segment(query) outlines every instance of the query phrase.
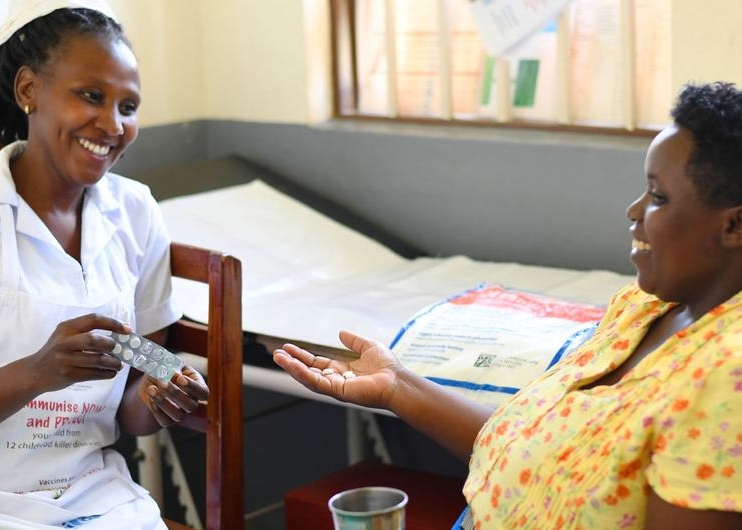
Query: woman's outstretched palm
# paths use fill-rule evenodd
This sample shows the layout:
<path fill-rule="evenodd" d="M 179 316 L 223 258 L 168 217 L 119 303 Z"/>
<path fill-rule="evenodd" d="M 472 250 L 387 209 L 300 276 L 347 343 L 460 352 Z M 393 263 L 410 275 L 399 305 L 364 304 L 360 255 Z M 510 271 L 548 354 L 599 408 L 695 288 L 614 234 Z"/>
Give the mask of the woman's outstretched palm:
<path fill-rule="evenodd" d="M 358 354 L 359 358 L 351 361 L 330 359 L 326 357 L 320 357 L 294 345 L 288 344 L 274 352 L 274 361 L 291 375 L 295 379 L 311 390 L 344 401 L 371 407 L 385 408 L 394 390 L 398 374 L 402 367 L 392 352 L 382 344 L 343 330 L 340 334 L 341 342 L 352 351 Z"/>

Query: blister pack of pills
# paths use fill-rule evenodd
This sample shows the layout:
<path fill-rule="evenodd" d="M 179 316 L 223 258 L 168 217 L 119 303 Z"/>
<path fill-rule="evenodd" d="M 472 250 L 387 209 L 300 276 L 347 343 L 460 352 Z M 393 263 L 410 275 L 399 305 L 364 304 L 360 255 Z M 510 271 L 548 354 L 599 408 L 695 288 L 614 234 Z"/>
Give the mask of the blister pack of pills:
<path fill-rule="evenodd" d="M 110 335 L 116 343 L 112 351 L 113 355 L 122 361 L 143 372 L 161 381 L 166 382 L 170 380 L 174 373 L 182 368 L 184 363 L 178 356 L 170 352 L 161 346 L 141 336 L 134 334 L 122 334 L 114 333 Z"/>

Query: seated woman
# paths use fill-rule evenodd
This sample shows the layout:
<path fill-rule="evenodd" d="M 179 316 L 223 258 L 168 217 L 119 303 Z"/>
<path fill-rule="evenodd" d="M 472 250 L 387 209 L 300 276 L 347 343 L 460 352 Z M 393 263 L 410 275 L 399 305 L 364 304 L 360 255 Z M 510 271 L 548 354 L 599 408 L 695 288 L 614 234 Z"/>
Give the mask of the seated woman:
<path fill-rule="evenodd" d="M 289 343 L 273 353 L 275 362 L 310 389 L 348 402 L 388 409 L 470 463 L 464 491 L 470 509 L 455 528 L 499 529 L 719 529 L 742 528 L 742 243 L 742 93 L 729 83 L 685 86 L 672 111 L 673 123 L 655 137 L 646 155 L 644 191 L 627 209 L 632 239 L 630 257 L 637 270 L 637 280 L 616 293 L 593 337 L 494 412 L 471 402 L 405 369 L 383 344 L 343 331 L 341 341 L 361 357 L 349 363 L 318 357 Z M 357 376 L 347 379 L 340 374 L 351 369 Z M 335 368 L 335 374 L 322 375 L 323 368 Z"/>
<path fill-rule="evenodd" d="M 79 527 L 90 529 L 165 529 L 158 506 L 145 490 L 132 481 L 122 456 L 109 448 L 122 430 L 134 435 L 151 434 L 162 426 L 178 422 L 208 396 L 208 389 L 196 371 L 186 366 L 166 384 L 145 376 L 110 355 L 115 343 L 109 332 L 146 334 L 159 343 L 165 338 L 167 327 L 179 317 L 171 298 L 168 237 L 155 200 L 144 185 L 108 172 L 138 135 L 137 112 L 141 97 L 137 61 L 119 25 L 101 0 L 11 1 L 11 10 L 0 30 L 0 162 L 0 529 L 42 530 Z"/>

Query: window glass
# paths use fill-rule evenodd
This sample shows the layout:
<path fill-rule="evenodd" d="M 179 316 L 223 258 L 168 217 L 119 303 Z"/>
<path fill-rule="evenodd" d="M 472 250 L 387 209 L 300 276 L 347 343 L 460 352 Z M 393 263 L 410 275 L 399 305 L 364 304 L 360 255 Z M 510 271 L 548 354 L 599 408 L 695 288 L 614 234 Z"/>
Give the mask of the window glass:
<path fill-rule="evenodd" d="M 670 48 L 671 38 L 670 26 L 671 6 L 670 0 L 634 0 L 635 18 L 635 54 L 637 121 L 640 127 L 660 129 L 669 122 L 669 110 L 672 104 L 671 71 L 671 52 Z"/>
<path fill-rule="evenodd" d="M 356 83 L 356 114 L 397 118 L 431 118 L 466 121 L 510 121 L 556 126 L 561 124 L 594 127 L 659 129 L 669 121 L 668 114 L 671 103 L 670 68 L 670 0 L 573 0 L 559 19 L 551 21 L 497 58 L 488 55 L 468 2 L 461 0 L 346 0 L 353 3 L 353 24 Z M 394 11 L 387 14 L 387 5 Z"/>
<path fill-rule="evenodd" d="M 358 110 L 361 114 L 376 115 L 383 115 L 388 113 L 387 70 L 386 32 L 384 2 L 377 0 L 356 0 L 355 13 L 356 54 L 358 82 Z"/>
<path fill-rule="evenodd" d="M 622 120 L 623 100 L 623 89 L 620 23 L 620 0 L 575 0 L 572 5 L 571 20 L 571 48 L 570 79 L 571 93 L 570 105 L 572 120 L 577 124 L 607 126 L 619 126 Z"/>

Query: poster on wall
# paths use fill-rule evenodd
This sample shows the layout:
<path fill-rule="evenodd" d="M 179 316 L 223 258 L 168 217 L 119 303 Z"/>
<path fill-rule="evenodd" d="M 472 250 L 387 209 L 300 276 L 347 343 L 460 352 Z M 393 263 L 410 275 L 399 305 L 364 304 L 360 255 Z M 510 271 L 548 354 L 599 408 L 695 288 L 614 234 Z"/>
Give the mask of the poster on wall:
<path fill-rule="evenodd" d="M 556 17 L 572 0 L 470 0 L 470 7 L 488 54 L 496 57 L 501 55 L 530 35 L 544 26 L 547 22 Z"/>
<path fill-rule="evenodd" d="M 557 24 L 552 20 L 496 58 L 490 55 L 484 56 L 481 80 L 481 91 L 479 115 L 497 119 L 497 99 L 496 94 L 502 81 L 506 82 L 506 88 L 509 92 L 508 102 L 512 118 L 535 121 L 552 121 L 555 115 L 555 92 L 557 61 Z M 507 78 L 503 80 L 498 79 L 496 61 L 507 61 L 509 68 L 499 70 L 500 77 L 507 73 Z"/>

